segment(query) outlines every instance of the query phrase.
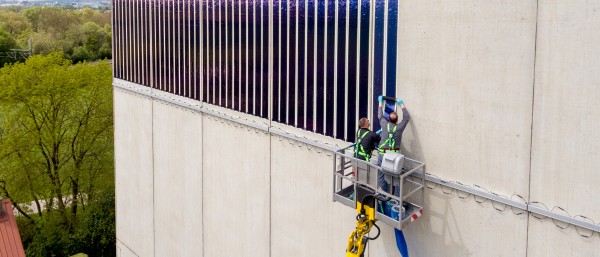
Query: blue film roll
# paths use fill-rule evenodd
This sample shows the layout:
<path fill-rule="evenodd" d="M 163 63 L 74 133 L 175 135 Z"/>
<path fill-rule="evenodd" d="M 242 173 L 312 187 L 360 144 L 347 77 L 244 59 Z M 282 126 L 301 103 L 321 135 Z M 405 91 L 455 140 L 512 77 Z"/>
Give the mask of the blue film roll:
<path fill-rule="evenodd" d="M 394 205 L 391 209 L 391 217 L 396 220 L 400 219 L 399 218 L 400 206 L 398 205 Z"/>
<path fill-rule="evenodd" d="M 394 206 L 398 205 L 399 204 L 398 201 L 394 200 L 390 200 L 386 202 L 385 209 L 385 214 L 389 216 L 391 212 L 391 208 Z"/>

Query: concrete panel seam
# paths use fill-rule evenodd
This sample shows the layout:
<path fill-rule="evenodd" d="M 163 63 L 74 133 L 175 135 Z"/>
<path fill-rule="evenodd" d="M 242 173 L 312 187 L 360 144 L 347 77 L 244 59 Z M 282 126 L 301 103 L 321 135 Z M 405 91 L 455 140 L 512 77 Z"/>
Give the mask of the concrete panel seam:
<path fill-rule="evenodd" d="M 269 211 L 270 219 L 271 220 L 273 214 L 272 209 L 273 204 L 272 195 L 272 163 L 273 159 L 272 156 L 273 154 L 272 149 L 273 141 L 272 143 L 273 138 L 272 134 L 269 134 Z M 269 246 L 272 246 L 272 222 L 270 221 L 269 224 Z M 272 256 L 272 247 L 269 247 L 269 256 Z"/>
<path fill-rule="evenodd" d="M 124 246 L 132 253 L 136 256 L 139 257 L 139 255 L 134 251 L 126 244 L 120 240 L 118 238 L 117 241 L 123 246 Z"/>
<path fill-rule="evenodd" d="M 538 30 L 539 8 L 539 0 L 536 0 L 536 8 L 535 27 L 534 40 L 533 63 L 533 75 L 532 88 L 531 111 L 531 118 L 529 150 L 530 150 L 529 155 L 529 169 L 528 180 L 529 178 L 528 185 L 528 201 L 531 201 L 531 187 L 532 179 L 531 181 L 532 167 L 533 143 L 534 116 L 535 102 L 535 76 L 536 72 L 537 50 L 537 43 L 538 35 L 537 37 Z M 528 242 L 529 240 L 529 233 L 530 221 L 531 220 L 527 219 L 527 228 L 526 247 L 528 250 L 529 246 Z M 527 255 L 529 251 L 526 251 L 526 255 Z"/>
<path fill-rule="evenodd" d="M 151 131 L 152 139 L 151 145 L 152 147 L 152 199 L 153 213 L 152 217 L 153 223 L 153 246 L 152 244 L 153 250 L 153 256 L 156 256 L 156 221 L 155 216 L 156 212 L 155 195 L 155 160 L 154 155 L 155 157 L 154 134 L 154 109 L 155 101 L 151 101 L 152 106 L 151 110 L 152 124 L 152 133 Z"/>
<path fill-rule="evenodd" d="M 205 175 L 204 171 L 205 159 L 204 142 L 205 144 L 204 133 L 205 129 L 204 124 L 206 123 L 202 119 L 201 130 L 202 154 L 201 156 L 202 160 L 202 164 L 201 169 L 202 169 L 201 180 L 202 178 L 201 187 L 201 191 L 202 197 L 201 204 L 201 208 L 202 216 L 201 214 L 202 238 L 202 256 L 206 256 L 205 253 L 206 244 L 205 243 L 205 225 L 204 221 L 205 203 L 204 197 L 205 195 L 204 191 L 205 187 L 205 184 L 204 184 L 206 180 L 204 176 Z"/>

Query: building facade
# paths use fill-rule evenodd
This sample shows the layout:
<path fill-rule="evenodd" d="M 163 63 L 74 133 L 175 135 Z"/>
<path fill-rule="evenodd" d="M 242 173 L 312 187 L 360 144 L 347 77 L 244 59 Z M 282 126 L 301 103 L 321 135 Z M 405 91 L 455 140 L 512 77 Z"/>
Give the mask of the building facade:
<path fill-rule="evenodd" d="M 163 91 L 264 118 L 270 118 L 277 122 L 347 141 L 353 141 L 357 118 L 371 115 L 371 102 L 380 94 L 395 96 L 397 65 L 398 3 L 389 1 L 329 1 L 114 1 L 115 77 Z"/>
<path fill-rule="evenodd" d="M 193 1 L 113 0 L 113 44 L 118 256 L 342 256 L 355 220 L 355 211 L 332 201 L 332 150 L 354 141 L 358 118 L 365 116 L 374 119 L 377 95 L 401 96 L 412 116 L 401 145 L 404 155 L 424 161 L 431 177 L 509 200 L 494 201 L 434 182 L 428 183 L 423 216 L 405 229 L 411 256 L 600 256 L 599 222 L 598 183 L 600 125 L 600 76 L 595 70 L 600 67 L 600 31 L 599 4 L 586 1 L 475 1 L 471 0 L 369 1 L 326 0 L 322 1 Z M 369 244 L 368 256 L 399 256 L 391 228 L 384 226 L 381 238 Z M 585 222 L 591 229 L 560 220 L 557 216 Z M 537 209 L 548 211 L 544 215 L 531 211 Z M 528 206 L 524 210 L 506 203 Z"/>

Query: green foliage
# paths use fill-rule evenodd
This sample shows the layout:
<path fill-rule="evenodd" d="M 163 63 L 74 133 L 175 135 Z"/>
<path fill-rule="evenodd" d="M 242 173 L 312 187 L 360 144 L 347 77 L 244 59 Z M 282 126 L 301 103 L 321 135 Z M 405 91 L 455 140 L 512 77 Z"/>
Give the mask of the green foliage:
<path fill-rule="evenodd" d="M 0 30 L 0 51 L 7 51 L 16 47 L 16 42 L 14 38 L 8 33 L 5 30 L 1 29 Z"/>
<path fill-rule="evenodd" d="M 15 39 L 9 33 L 4 30 L 0 28 L 0 52 L 5 52 L 10 50 L 16 48 L 17 45 Z M 4 66 L 6 60 L 2 59 L 0 59 L 0 67 Z"/>
<path fill-rule="evenodd" d="M 115 232 L 114 191 L 107 191 L 100 195 L 97 199 L 89 203 L 79 216 L 78 224 L 72 233 L 64 229 L 58 216 L 54 215 L 43 219 L 37 218 L 37 222 L 32 224 L 26 219 L 18 219 L 18 223 L 22 237 L 25 238 L 24 242 L 27 256 L 69 256 L 73 254 L 81 252 L 86 253 L 91 257 L 98 256 L 116 256 L 115 247 L 116 243 Z"/>
<path fill-rule="evenodd" d="M 29 38 L 32 43 L 33 54 L 47 54 L 58 51 L 62 51 L 65 57 L 75 63 L 82 61 L 93 61 L 111 58 L 111 45 L 112 41 L 110 13 L 86 8 L 79 10 L 70 10 L 63 8 L 34 7 L 25 9 L 0 9 L 0 27 L 14 39 L 17 44 L 14 48 L 27 49 Z"/>
<path fill-rule="evenodd" d="M 68 33 L 69 41 L 75 45 L 71 54 L 71 59 L 75 62 L 87 60 L 94 60 L 98 59 L 111 58 L 111 30 L 110 26 L 101 27 L 97 24 L 93 22 L 87 22 L 87 23 L 72 29 Z"/>
<path fill-rule="evenodd" d="M 20 222 L 30 224 L 23 235 L 29 256 L 66 256 L 89 249 L 97 253 L 114 251 L 114 213 L 114 199 L 101 192 L 112 192 L 114 188 L 111 65 L 106 61 L 90 64 L 84 62 L 73 65 L 61 52 L 47 55 L 34 55 L 25 62 L 8 65 L 0 70 L 0 195 L 23 205 L 15 206 L 24 218 Z"/>
<path fill-rule="evenodd" d="M 14 12 L 0 12 L 0 28 L 4 29 L 9 33 L 15 38 L 19 37 L 23 32 L 31 28 L 31 24 L 28 19 L 24 16 L 18 13 Z"/>
<path fill-rule="evenodd" d="M 65 32 L 76 24 L 80 22 L 76 14 L 72 11 L 61 8 L 33 8 L 39 10 L 35 15 L 25 15 L 28 17 L 34 17 L 30 21 L 33 25 L 35 31 L 44 31 L 49 32 L 55 34 L 61 34 Z"/>
<path fill-rule="evenodd" d="M 114 190 L 108 190 L 101 194 L 95 199 L 94 203 L 89 205 L 84 211 L 79 221 L 80 225 L 73 235 L 74 239 L 79 245 L 79 251 L 87 253 L 91 256 L 114 256 L 115 252 L 116 239 L 115 234 L 115 203 Z"/>

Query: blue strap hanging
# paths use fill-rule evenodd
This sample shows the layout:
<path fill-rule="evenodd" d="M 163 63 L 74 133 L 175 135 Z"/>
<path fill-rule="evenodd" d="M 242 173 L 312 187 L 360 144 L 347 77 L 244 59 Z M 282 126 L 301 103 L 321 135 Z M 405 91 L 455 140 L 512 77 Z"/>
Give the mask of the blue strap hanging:
<path fill-rule="evenodd" d="M 399 252 L 400 252 L 402 257 L 409 257 L 407 244 L 403 233 L 401 230 L 395 229 L 396 242 Z"/>
<path fill-rule="evenodd" d="M 398 249 L 401 254 L 402 257 L 409 257 L 408 248 L 403 232 L 400 230 L 395 229 L 396 242 L 397 246 Z M 389 115 L 390 113 L 395 111 L 396 103 L 396 102 L 385 101 L 384 110 L 384 117 L 389 120 Z"/>

